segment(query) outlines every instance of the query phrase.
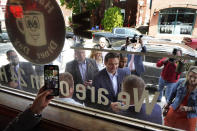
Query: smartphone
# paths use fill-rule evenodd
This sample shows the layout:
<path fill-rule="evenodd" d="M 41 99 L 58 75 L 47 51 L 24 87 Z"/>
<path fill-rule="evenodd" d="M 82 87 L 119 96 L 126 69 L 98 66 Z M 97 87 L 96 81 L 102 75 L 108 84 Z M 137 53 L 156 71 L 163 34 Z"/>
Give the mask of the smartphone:
<path fill-rule="evenodd" d="M 50 95 L 53 96 L 59 96 L 59 69 L 57 65 L 44 65 L 44 79 L 46 91 L 48 89 L 54 90 L 53 91 Z"/>

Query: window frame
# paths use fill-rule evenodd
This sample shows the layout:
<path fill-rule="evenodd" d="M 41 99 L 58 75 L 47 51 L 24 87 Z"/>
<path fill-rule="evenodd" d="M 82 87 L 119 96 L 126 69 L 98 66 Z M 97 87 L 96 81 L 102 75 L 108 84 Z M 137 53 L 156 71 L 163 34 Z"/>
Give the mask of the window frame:
<path fill-rule="evenodd" d="M 94 124 L 90 124 L 99 121 L 100 125 L 96 127 L 96 129 L 100 130 L 104 128 L 109 127 L 106 129 L 123 129 L 127 131 L 128 129 L 128 131 L 132 129 L 147 130 L 178 130 L 173 128 L 144 121 L 140 120 L 111 113 L 87 107 L 84 108 L 79 106 L 74 105 L 67 103 L 61 102 L 57 100 L 53 99 L 50 103 L 48 107 L 43 112 L 42 118 L 48 120 L 74 128 L 85 130 L 95 128 Z M 0 105 L 2 105 L 16 110 L 23 111 L 27 108 L 29 104 L 31 104 L 34 98 L 35 98 L 35 94 L 33 94 L 26 92 L 14 89 L 12 89 L 8 87 L 0 85 Z M 75 118 L 80 118 L 82 117 L 86 119 L 86 121 L 80 121 L 80 123 L 76 123 L 72 122 L 78 120 Z M 112 124 L 113 126 L 110 125 Z"/>
<path fill-rule="evenodd" d="M 167 9 L 160 10 L 158 20 L 158 34 L 163 35 L 182 35 L 180 36 L 187 35 L 192 35 L 193 33 L 195 22 L 197 14 L 197 12 L 196 14 L 197 10 L 195 9 L 187 8 L 165 8 Z M 180 34 L 180 31 L 179 34 L 173 32 L 175 32 L 175 29 L 177 25 L 177 21 L 178 15 L 181 15 L 179 14 L 194 14 L 194 17 L 192 25 L 191 33 L 189 34 Z M 160 33 L 160 29 L 161 23 L 160 25 L 161 19 L 161 15 L 162 15 L 164 14 L 168 15 L 170 14 L 174 14 L 175 16 L 175 24 L 171 25 L 173 26 L 172 33 Z M 179 13 L 179 11 L 181 9 L 186 11 L 190 11 L 189 13 L 187 12 L 181 13 L 183 12 Z M 169 12 L 173 10 L 174 10 L 176 11 L 174 12 Z M 193 13 L 192 12 L 193 10 Z"/>

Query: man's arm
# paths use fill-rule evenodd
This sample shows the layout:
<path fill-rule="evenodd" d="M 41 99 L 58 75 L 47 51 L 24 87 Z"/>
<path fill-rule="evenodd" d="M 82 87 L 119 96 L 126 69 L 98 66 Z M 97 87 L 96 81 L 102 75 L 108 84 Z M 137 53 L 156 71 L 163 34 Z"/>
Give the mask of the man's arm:
<path fill-rule="evenodd" d="M 32 127 L 34 127 L 39 123 L 41 119 L 41 115 L 37 115 L 37 117 L 30 109 L 29 107 L 28 109 L 27 109 L 23 112 L 18 115 L 12 122 L 10 122 L 4 130 L 5 131 L 16 131 L 29 130 L 34 128 Z"/>
<path fill-rule="evenodd" d="M 157 62 L 156 66 L 159 67 L 163 66 L 168 60 L 167 58 L 163 58 Z"/>
<path fill-rule="evenodd" d="M 147 51 L 145 44 L 144 46 L 143 44 L 141 52 L 146 53 Z"/>
<path fill-rule="evenodd" d="M 52 90 L 45 90 L 44 92 L 44 88 L 45 87 L 41 88 L 36 98 L 31 106 L 23 112 L 18 115 L 13 121 L 8 124 L 8 126 L 3 130 L 6 131 L 24 131 L 32 129 L 38 124 L 41 119 L 41 115 L 40 115 L 43 110 L 49 103 L 53 97 L 49 97 L 49 94 L 51 94 Z"/>

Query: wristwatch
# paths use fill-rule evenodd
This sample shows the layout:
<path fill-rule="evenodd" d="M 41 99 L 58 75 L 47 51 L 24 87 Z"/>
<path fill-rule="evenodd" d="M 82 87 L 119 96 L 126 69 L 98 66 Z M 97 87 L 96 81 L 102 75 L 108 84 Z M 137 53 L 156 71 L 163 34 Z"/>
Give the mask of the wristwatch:
<path fill-rule="evenodd" d="M 34 114 L 32 115 L 36 118 L 39 118 L 43 115 L 39 114 Z"/>
<path fill-rule="evenodd" d="M 30 104 L 27 109 L 28 109 L 29 112 L 32 112 L 30 113 L 34 116 L 32 117 L 39 118 L 43 116 L 41 114 L 33 113 L 30 108 L 32 104 Z"/>

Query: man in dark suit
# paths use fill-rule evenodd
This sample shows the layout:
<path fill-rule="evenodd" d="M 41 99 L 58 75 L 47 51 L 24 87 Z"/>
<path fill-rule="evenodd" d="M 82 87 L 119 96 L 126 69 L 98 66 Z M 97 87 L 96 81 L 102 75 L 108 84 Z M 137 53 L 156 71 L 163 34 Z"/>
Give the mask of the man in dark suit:
<path fill-rule="evenodd" d="M 98 72 L 98 68 L 95 60 L 86 58 L 85 51 L 83 50 L 76 50 L 74 51 L 75 59 L 70 62 L 66 64 L 66 71 L 72 74 L 74 80 L 75 88 L 77 84 L 84 84 L 86 86 L 91 86 L 94 75 Z M 83 101 L 79 101 L 76 97 L 76 93 L 74 91 L 73 99 L 75 99 L 77 101 L 81 102 Z M 77 44 L 76 47 L 80 47 L 83 48 L 83 45 L 81 44 Z"/>
<path fill-rule="evenodd" d="M 106 107 L 102 107 L 101 105 L 101 109 L 105 109 L 109 108 L 110 105 L 113 110 L 114 102 L 117 102 L 117 98 L 118 94 L 121 90 L 121 84 L 125 76 L 130 75 L 130 72 L 126 71 L 122 69 L 118 68 L 119 64 L 119 55 L 115 53 L 108 53 L 105 57 L 104 62 L 106 66 L 106 68 L 100 71 L 99 72 L 94 78 L 93 81 L 93 86 L 95 87 L 96 95 L 97 98 L 98 94 L 98 90 L 102 88 L 107 90 L 108 91 L 108 95 L 105 96 L 109 99 L 109 103 Z"/>
<path fill-rule="evenodd" d="M 15 51 L 14 50 L 10 50 L 6 53 L 9 64 L 5 65 L 6 66 L 1 67 L 1 83 L 5 85 L 9 86 L 13 88 L 22 90 L 34 93 L 35 93 L 39 90 L 36 88 L 31 88 L 33 87 L 32 84 L 35 84 L 35 81 L 31 81 L 31 75 L 34 76 L 35 76 L 35 72 L 33 68 L 31 63 L 27 62 L 20 62 L 18 57 Z"/>

